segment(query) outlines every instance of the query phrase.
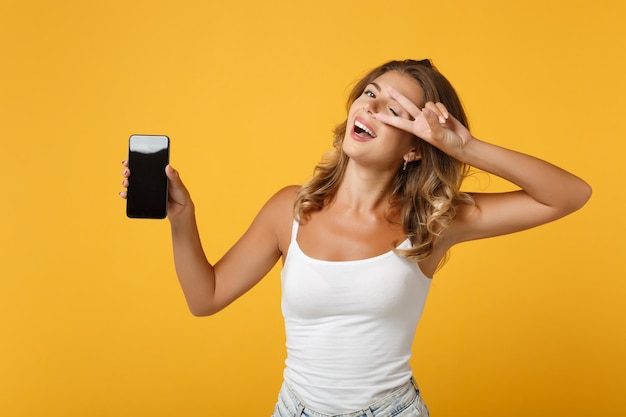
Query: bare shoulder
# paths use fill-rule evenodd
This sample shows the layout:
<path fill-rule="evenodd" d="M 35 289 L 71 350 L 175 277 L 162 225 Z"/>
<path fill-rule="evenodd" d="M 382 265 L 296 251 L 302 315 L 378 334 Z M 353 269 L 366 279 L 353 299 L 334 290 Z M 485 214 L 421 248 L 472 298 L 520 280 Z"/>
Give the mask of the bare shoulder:
<path fill-rule="evenodd" d="M 293 205 L 297 193 L 301 186 L 297 185 L 290 185 L 282 188 L 277 191 L 272 197 L 270 201 L 277 200 L 281 204 L 289 204 Z"/>
<path fill-rule="evenodd" d="M 297 193 L 301 186 L 296 185 L 291 185 L 279 189 L 265 204 L 259 214 L 261 221 L 272 228 L 277 240 L 278 246 L 281 252 L 287 249 L 290 239 L 294 216 L 294 204 Z"/>
<path fill-rule="evenodd" d="M 287 211 L 292 213 L 297 192 L 301 186 L 291 185 L 280 189 L 273 195 L 269 199 L 265 204 L 262 210 L 266 214 L 271 216 L 276 215 L 283 217 Z"/>

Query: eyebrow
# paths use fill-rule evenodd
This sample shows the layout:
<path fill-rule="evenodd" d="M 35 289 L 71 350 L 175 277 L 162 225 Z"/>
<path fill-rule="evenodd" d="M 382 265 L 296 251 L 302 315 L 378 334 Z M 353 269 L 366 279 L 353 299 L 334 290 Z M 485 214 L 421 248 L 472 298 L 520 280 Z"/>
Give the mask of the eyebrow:
<path fill-rule="evenodd" d="M 380 86 L 376 83 L 375 82 L 371 82 L 370 85 L 373 85 L 378 91 L 382 91 Z"/>

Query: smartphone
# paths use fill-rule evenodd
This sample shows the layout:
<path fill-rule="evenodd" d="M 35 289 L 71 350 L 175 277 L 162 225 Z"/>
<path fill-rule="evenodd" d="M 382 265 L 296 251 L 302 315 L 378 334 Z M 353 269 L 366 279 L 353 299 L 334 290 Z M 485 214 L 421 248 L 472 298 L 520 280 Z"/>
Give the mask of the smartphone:
<path fill-rule="evenodd" d="M 165 168 L 169 162 L 170 146 L 169 137 L 162 135 L 132 135 L 129 140 L 128 163 L 130 171 L 129 183 L 127 191 L 127 202 L 126 213 L 129 218 L 163 219 L 167 216 L 168 180 L 165 172 Z"/>

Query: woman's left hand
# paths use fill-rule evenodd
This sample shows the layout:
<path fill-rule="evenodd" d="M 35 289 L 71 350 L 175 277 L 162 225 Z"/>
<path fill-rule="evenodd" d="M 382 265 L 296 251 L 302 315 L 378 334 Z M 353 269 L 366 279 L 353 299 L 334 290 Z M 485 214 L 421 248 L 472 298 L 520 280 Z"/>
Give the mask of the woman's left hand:
<path fill-rule="evenodd" d="M 426 103 L 424 108 L 420 110 L 413 102 L 393 88 L 389 87 L 388 92 L 411 116 L 412 120 L 380 113 L 373 114 L 375 118 L 382 122 L 413 134 L 436 147 L 447 154 L 458 159 L 462 159 L 463 151 L 466 145 L 474 139 L 468 129 L 450 114 L 444 104 L 430 102 Z"/>

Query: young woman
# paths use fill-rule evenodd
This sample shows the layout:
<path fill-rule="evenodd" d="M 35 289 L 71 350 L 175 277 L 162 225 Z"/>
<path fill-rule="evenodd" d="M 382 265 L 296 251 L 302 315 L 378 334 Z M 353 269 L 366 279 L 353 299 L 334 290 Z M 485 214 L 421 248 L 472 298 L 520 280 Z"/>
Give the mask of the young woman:
<path fill-rule="evenodd" d="M 316 168 L 313 178 L 306 185 L 285 187 L 268 200 L 244 235 L 215 265 L 209 263 L 202 248 L 194 214 L 195 207 L 176 170 L 165 168 L 170 182 L 168 217 L 170 221 L 177 274 L 192 315 L 202 316 L 217 313 L 255 285 L 282 258 L 282 304 L 287 336 L 287 356 L 284 380 L 274 416 L 428 416 L 428 411 L 413 380 L 409 360 L 416 326 L 422 312 L 431 279 L 450 248 L 457 243 L 520 231 L 555 220 L 581 208 L 592 194 L 589 186 L 581 179 L 540 159 L 481 141 L 471 135 L 462 106 L 450 82 L 427 60 L 391 61 L 371 71 L 354 88 L 348 100 L 348 119 L 335 129 L 334 148 Z M 515 183 L 521 190 L 504 193 L 466 194 L 459 190 L 469 165 Z M 125 168 L 123 185 L 127 188 L 130 172 Z"/>

